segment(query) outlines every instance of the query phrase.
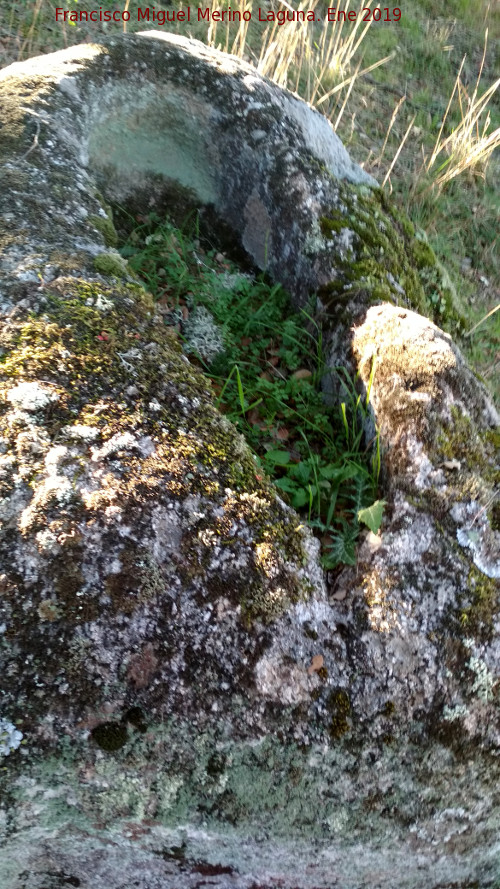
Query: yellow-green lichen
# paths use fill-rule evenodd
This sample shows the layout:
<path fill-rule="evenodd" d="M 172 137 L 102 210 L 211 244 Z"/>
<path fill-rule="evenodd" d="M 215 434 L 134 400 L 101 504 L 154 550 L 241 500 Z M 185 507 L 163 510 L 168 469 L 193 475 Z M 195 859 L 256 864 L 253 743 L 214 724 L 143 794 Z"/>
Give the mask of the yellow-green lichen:
<path fill-rule="evenodd" d="M 46 293 L 43 315 L 4 326 L 0 336 L 0 344 L 5 354 L 2 369 L 7 388 L 12 385 L 9 380 L 21 379 L 25 381 L 40 379 L 52 382 L 59 397 L 50 411 L 48 429 L 68 421 L 82 409 L 86 410 L 106 387 L 126 378 L 126 368 L 119 355 L 137 343 L 138 330 L 151 319 L 151 299 L 139 288 L 127 284 L 120 292 L 115 304 L 113 298 L 115 292 L 95 283 L 91 284 L 81 281 L 69 283 L 62 279 L 60 286 Z M 94 306 L 95 302 L 103 296 L 116 308 L 105 315 Z"/>
<path fill-rule="evenodd" d="M 258 580 L 246 586 L 241 598 L 242 617 L 246 624 L 250 625 L 256 619 L 267 625 L 280 617 L 292 604 L 306 597 L 307 592 L 305 586 L 296 581 L 287 573 L 283 571 L 281 576 L 271 585 L 267 579 Z"/>

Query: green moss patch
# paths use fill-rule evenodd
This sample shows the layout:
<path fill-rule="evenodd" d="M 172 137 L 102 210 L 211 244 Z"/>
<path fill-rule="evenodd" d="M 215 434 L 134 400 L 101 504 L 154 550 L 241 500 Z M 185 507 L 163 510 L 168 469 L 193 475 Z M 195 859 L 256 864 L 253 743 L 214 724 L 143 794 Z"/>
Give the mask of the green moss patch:
<path fill-rule="evenodd" d="M 94 262 L 94 266 L 95 270 L 104 276 L 108 277 L 125 278 L 128 273 L 127 264 L 117 255 L 106 253 L 102 253 L 95 257 Z"/>
<path fill-rule="evenodd" d="M 116 247 L 118 243 L 118 237 L 111 217 L 109 216 L 104 217 L 95 215 L 89 216 L 89 223 L 93 225 L 103 236 L 107 247 Z"/>
<path fill-rule="evenodd" d="M 455 335 L 464 332 L 464 321 L 456 307 L 452 288 L 437 260 L 423 233 L 416 233 L 413 225 L 403 212 L 395 207 L 382 189 L 358 189 L 344 183 L 339 183 L 339 208 L 334 208 L 320 219 L 320 231 L 327 240 L 336 240 L 345 229 L 353 233 L 352 247 L 344 257 L 341 250 L 337 259 L 338 276 L 320 289 L 320 295 L 335 315 L 335 308 L 360 293 L 374 304 L 385 301 L 404 306 L 426 316 Z"/>

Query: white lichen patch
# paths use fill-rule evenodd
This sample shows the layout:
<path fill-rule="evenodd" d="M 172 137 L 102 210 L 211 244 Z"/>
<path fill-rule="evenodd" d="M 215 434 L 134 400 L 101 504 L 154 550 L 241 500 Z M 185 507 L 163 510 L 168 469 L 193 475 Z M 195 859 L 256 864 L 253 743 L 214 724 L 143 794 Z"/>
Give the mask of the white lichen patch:
<path fill-rule="evenodd" d="M 346 258 L 353 249 L 354 237 L 354 232 L 347 227 L 343 227 L 336 237 L 336 243 L 341 253 L 342 258 Z"/>
<path fill-rule="evenodd" d="M 93 441 L 100 435 L 98 427 L 87 426 L 80 424 L 74 424 L 76 425 L 64 427 L 63 432 L 67 437 L 84 441 Z"/>
<path fill-rule="evenodd" d="M 61 506 L 69 503 L 74 495 L 73 485 L 70 479 L 64 476 L 54 475 L 44 479 L 38 486 L 32 500 L 20 515 L 18 527 L 22 534 L 26 533 L 32 526 L 37 516 L 38 510 L 43 510 L 51 503 Z"/>
<path fill-rule="evenodd" d="M 218 288 L 221 285 L 224 289 L 230 290 L 252 281 L 252 276 L 242 273 L 235 273 L 225 272 L 221 274 L 214 274 Z"/>
<path fill-rule="evenodd" d="M 114 308 L 114 304 L 111 300 L 107 299 L 101 294 L 99 293 L 94 301 L 94 307 L 100 311 L 104 313 L 108 312 Z"/>
<path fill-rule="evenodd" d="M 438 487 L 444 484 L 445 478 L 442 469 L 436 469 L 426 453 L 423 444 L 415 436 L 408 434 L 406 444 L 408 456 L 411 461 L 414 473 L 414 483 L 417 489 L 421 491 L 434 487 Z M 431 401 L 429 393 L 412 393 L 412 401 L 419 400 L 425 404 Z"/>
<path fill-rule="evenodd" d="M 185 347 L 188 352 L 196 352 L 208 362 L 213 361 L 216 356 L 224 350 L 224 344 L 222 332 L 215 322 L 209 311 L 205 307 L 201 306 L 194 309 L 185 325 L 185 336 L 187 341 Z"/>
<path fill-rule="evenodd" d="M 91 458 L 94 462 L 98 462 L 108 457 L 121 451 L 138 450 L 143 457 L 150 456 L 154 451 L 154 445 L 152 441 L 148 436 L 144 436 L 139 439 L 130 432 L 116 433 L 101 448 L 91 448 Z"/>
<path fill-rule="evenodd" d="M 468 667 L 475 675 L 475 679 L 472 688 L 472 692 L 476 694 L 479 699 L 486 702 L 492 700 L 494 688 L 497 680 L 489 670 L 485 662 L 476 656 L 472 656 L 468 663 Z"/>
<path fill-rule="evenodd" d="M 479 570 L 487 576 L 493 579 L 500 579 L 500 533 L 492 529 L 487 517 L 486 511 L 476 500 L 462 503 L 455 503 L 450 511 L 450 515 L 459 526 L 457 530 L 457 539 L 461 546 L 467 549 L 471 552 L 474 563 Z"/>
<path fill-rule="evenodd" d="M 445 705 L 443 709 L 443 719 L 446 721 L 452 722 L 464 719 L 468 716 L 468 710 L 466 706 L 462 704 L 456 704 L 452 706 Z"/>
<path fill-rule="evenodd" d="M 42 385 L 36 382 L 23 382 L 7 391 L 7 399 L 16 409 L 28 412 L 36 412 L 43 409 L 52 402 L 57 400 L 57 394 L 46 385 Z"/>
<path fill-rule="evenodd" d="M 393 564 L 401 565 L 414 563 L 420 561 L 424 553 L 431 551 L 436 537 L 436 532 L 434 524 L 430 516 L 422 513 L 413 508 L 407 501 L 399 497 L 395 504 L 399 527 L 397 532 L 389 532 L 384 538 L 384 542 L 388 550 L 388 561 Z"/>
<path fill-rule="evenodd" d="M 315 218 L 311 224 L 305 239 L 303 249 L 307 255 L 314 255 L 320 252 L 329 250 L 331 245 L 330 239 L 326 238 L 322 232 L 318 220 Z"/>
<path fill-rule="evenodd" d="M 486 703 L 493 699 L 495 685 L 497 684 L 497 679 L 491 672 L 483 658 L 479 657 L 474 639 L 464 639 L 464 644 L 472 653 L 467 665 L 469 669 L 475 676 L 471 691 L 478 699 Z"/>
<path fill-rule="evenodd" d="M 16 750 L 20 745 L 24 735 L 18 730 L 15 727 L 12 723 L 5 719 L 0 717 L 0 756 L 5 756 L 9 755 L 11 751 Z"/>
<path fill-rule="evenodd" d="M 56 445 L 47 452 L 45 459 L 45 464 L 47 472 L 51 475 L 57 475 L 62 465 L 69 458 L 69 449 L 63 445 Z"/>
<path fill-rule="evenodd" d="M 39 552 L 42 554 L 53 555 L 57 553 L 60 549 L 56 535 L 48 529 L 44 529 L 36 534 L 35 538 L 38 546 Z"/>
<path fill-rule="evenodd" d="M 91 448 L 91 459 L 96 462 L 98 462 L 107 457 L 121 450 L 129 450 L 137 446 L 137 441 L 134 435 L 129 432 L 118 433 L 110 438 L 101 448 Z"/>

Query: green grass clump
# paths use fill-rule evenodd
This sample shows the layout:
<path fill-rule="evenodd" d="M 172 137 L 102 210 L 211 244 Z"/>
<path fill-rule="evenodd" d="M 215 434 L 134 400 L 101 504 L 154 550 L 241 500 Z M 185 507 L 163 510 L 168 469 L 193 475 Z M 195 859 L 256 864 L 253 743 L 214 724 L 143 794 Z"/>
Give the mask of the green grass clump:
<path fill-rule="evenodd" d="M 271 477 L 283 498 L 302 514 L 322 541 L 324 567 L 331 569 L 342 563 L 355 564 L 355 548 L 362 523 L 376 533 L 382 521 L 383 501 L 376 500 L 380 460 L 377 434 L 366 448 L 364 431 L 369 419 L 369 393 L 363 401 L 345 371 L 339 370 L 343 400 L 339 408 L 326 405 L 322 392 L 322 380 L 325 375 L 320 328 L 308 312 L 295 312 L 285 291 L 265 278 L 242 273 L 222 254 L 201 246 L 199 239 L 186 237 L 168 222 L 161 223 L 153 216 L 133 232 L 121 252 L 154 296 L 167 324 L 175 328 L 186 352 L 211 380 L 218 406 L 245 437 L 263 471 Z"/>

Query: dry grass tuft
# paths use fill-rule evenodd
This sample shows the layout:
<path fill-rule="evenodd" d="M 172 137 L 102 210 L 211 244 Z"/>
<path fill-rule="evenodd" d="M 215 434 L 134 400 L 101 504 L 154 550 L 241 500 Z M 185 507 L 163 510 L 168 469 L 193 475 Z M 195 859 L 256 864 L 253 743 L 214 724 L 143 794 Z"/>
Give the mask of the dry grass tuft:
<path fill-rule="evenodd" d="M 373 0 L 367 0 L 358 4 L 355 22 L 338 21 L 330 22 L 322 15 L 322 24 L 318 31 L 309 21 L 286 21 L 283 25 L 273 21 L 265 30 L 262 36 L 259 55 L 254 58 L 256 66 L 261 74 L 268 77 L 278 85 L 296 92 L 311 105 L 319 108 L 332 122 L 335 129 L 339 124 L 347 101 L 357 78 L 375 69 L 389 60 L 391 55 L 385 57 L 361 70 L 361 59 L 353 69 L 365 37 L 373 21 L 362 22 L 362 11 L 372 6 Z M 217 22 L 211 22 L 207 35 L 207 45 L 217 46 L 240 57 L 253 54 L 248 43 L 248 22 L 240 21 L 235 39 L 231 40 L 229 22 L 225 26 L 225 34 L 222 42 L 218 42 L 220 27 Z M 321 0 L 301 0 L 297 7 L 293 7 L 285 0 L 278 0 L 279 9 L 288 12 L 305 12 L 312 11 L 319 16 L 323 9 Z M 333 117 L 337 107 L 337 94 L 345 89 L 347 93 L 335 121 Z M 240 0 L 239 11 L 247 10 L 254 14 L 252 0 Z M 219 0 L 213 0 L 212 9 L 223 10 L 224 4 Z M 346 0 L 344 9 L 348 13 L 351 0 Z"/>
<path fill-rule="evenodd" d="M 477 80 L 471 97 L 461 79 L 462 70 L 467 57 L 463 58 L 432 154 L 426 166 L 427 174 L 434 167 L 438 159 L 446 154 L 446 159 L 441 162 L 434 175 L 434 185 L 441 189 L 443 185 L 467 170 L 483 176 L 485 167 L 495 149 L 500 148 L 500 127 L 488 134 L 491 121 L 488 106 L 500 83 L 500 77 L 479 97 L 479 87 L 483 70 L 487 46 L 488 30 L 486 29 L 483 55 Z M 447 119 L 456 95 L 460 113 L 460 121 L 448 137 L 442 138 Z"/>

